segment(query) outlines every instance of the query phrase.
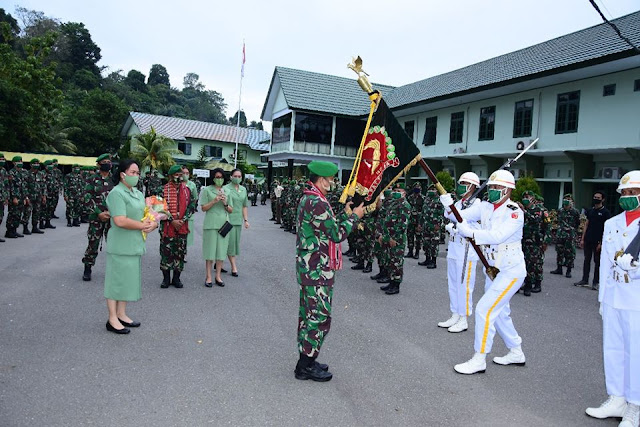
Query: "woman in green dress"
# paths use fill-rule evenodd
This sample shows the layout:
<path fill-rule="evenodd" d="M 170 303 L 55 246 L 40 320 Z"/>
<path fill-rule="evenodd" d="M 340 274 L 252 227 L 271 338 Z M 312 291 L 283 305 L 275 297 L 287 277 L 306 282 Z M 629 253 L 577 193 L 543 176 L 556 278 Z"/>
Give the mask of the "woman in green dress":
<path fill-rule="evenodd" d="M 134 160 L 126 159 L 120 163 L 118 173 L 113 175 L 113 180 L 116 185 L 107 196 L 106 202 L 111 223 L 106 242 L 106 268 L 104 290 L 104 295 L 107 300 L 109 318 L 106 324 L 107 330 L 119 334 L 126 334 L 130 332 L 130 327 L 137 327 L 141 324 L 133 320 L 126 315 L 126 306 L 128 301 L 138 301 L 141 297 L 141 257 L 146 251 L 142 232 L 148 233 L 157 228 L 158 224 L 151 220 L 143 220 L 145 205 L 144 195 L 136 188 L 139 178 L 139 166 Z"/>
<path fill-rule="evenodd" d="M 185 183 L 189 189 L 191 193 L 191 197 L 197 207 L 197 202 L 199 198 L 198 190 L 195 183 L 189 179 L 190 175 L 189 170 L 186 166 L 182 166 L 183 177 Z M 187 247 L 193 246 L 194 240 L 194 219 L 192 214 L 188 221 L 189 232 L 187 238 Z"/>
<path fill-rule="evenodd" d="M 236 256 L 240 254 L 239 247 L 242 227 L 249 228 L 248 215 L 248 196 L 247 189 L 240 184 L 242 181 L 242 173 L 240 169 L 234 169 L 231 173 L 231 182 L 224 187 L 228 190 L 232 204 L 235 208 L 229 215 L 229 221 L 233 227 L 228 235 L 229 241 L 227 254 L 231 264 L 232 276 L 237 277 L 238 271 L 236 261 Z"/>
<path fill-rule="evenodd" d="M 206 277 L 205 286 L 212 287 L 212 266 L 215 260 L 216 271 L 215 276 L 216 285 L 220 286 L 224 286 L 221 276 L 222 265 L 223 261 L 227 254 L 229 238 L 229 233 L 223 238 L 219 233 L 220 228 L 228 221 L 229 215 L 233 210 L 233 205 L 230 199 L 228 190 L 224 186 L 224 171 L 220 168 L 213 169 L 213 178 L 214 184 L 203 188 L 202 193 L 201 207 L 205 214 L 203 229 L 203 257 L 206 262 Z"/>

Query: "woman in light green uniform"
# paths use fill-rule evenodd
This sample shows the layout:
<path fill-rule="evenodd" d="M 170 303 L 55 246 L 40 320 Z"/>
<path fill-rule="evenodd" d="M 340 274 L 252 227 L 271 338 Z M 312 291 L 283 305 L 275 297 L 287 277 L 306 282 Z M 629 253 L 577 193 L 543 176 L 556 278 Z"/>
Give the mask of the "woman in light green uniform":
<path fill-rule="evenodd" d="M 107 330 L 119 334 L 126 334 L 130 332 L 130 327 L 137 327 L 141 324 L 129 318 L 126 313 L 126 305 L 128 301 L 138 301 L 141 297 L 141 257 L 146 251 L 142 232 L 148 233 L 157 228 L 158 224 L 150 220 L 141 221 L 144 215 L 145 202 L 143 194 L 136 188 L 139 178 L 139 166 L 134 160 L 126 159 L 120 163 L 118 173 L 114 175 L 114 184 L 117 184 L 109 194 L 106 200 L 111 223 L 106 242 L 106 268 L 104 290 L 109 316 L 106 326 Z"/>
<path fill-rule="evenodd" d="M 227 254 L 231 264 L 232 276 L 237 277 L 238 273 L 236 261 L 236 256 L 240 254 L 239 250 L 242 227 L 249 228 L 248 215 L 248 198 L 247 189 L 243 186 L 239 184 L 242 182 L 242 173 L 240 169 L 234 169 L 231 173 L 231 182 L 225 186 L 229 193 L 231 202 L 235 208 L 229 216 L 229 222 L 234 226 L 228 235 L 229 241 Z"/>
<path fill-rule="evenodd" d="M 229 234 L 223 237 L 219 234 L 219 230 L 229 218 L 229 213 L 233 212 L 233 205 L 230 199 L 228 191 L 224 186 L 224 171 L 219 168 L 213 169 L 213 177 L 214 185 L 205 187 L 202 191 L 201 207 L 205 214 L 203 229 L 203 257 L 206 262 L 206 277 L 205 286 L 212 287 L 211 274 L 212 267 L 214 260 L 216 267 L 215 280 L 217 286 L 224 286 L 221 276 L 222 264 L 228 250 Z"/>
<path fill-rule="evenodd" d="M 196 205 L 199 197 L 196 184 L 188 179 L 190 174 L 188 168 L 183 165 L 182 170 L 185 184 L 186 184 L 190 191 L 192 200 L 195 200 Z M 187 236 L 187 247 L 192 246 L 194 242 L 194 223 L 193 214 L 188 221 L 189 232 Z"/>

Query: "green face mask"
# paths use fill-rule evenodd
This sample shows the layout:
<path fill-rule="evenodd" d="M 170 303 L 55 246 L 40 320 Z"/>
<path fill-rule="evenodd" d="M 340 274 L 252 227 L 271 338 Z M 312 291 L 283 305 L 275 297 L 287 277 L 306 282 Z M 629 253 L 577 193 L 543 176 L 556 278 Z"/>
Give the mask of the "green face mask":
<path fill-rule="evenodd" d="M 467 186 L 463 184 L 457 184 L 456 192 L 458 196 L 463 196 L 468 190 L 467 191 Z"/>
<path fill-rule="evenodd" d="M 239 185 L 241 183 L 241 179 L 243 179 L 240 177 L 233 177 L 232 176 L 231 181 L 234 185 Z"/>
<path fill-rule="evenodd" d="M 531 200 L 529 199 L 523 199 L 522 202 L 522 204 L 526 207 L 530 205 L 531 204 Z"/>
<path fill-rule="evenodd" d="M 383 193 L 385 198 L 387 198 L 391 197 L 391 192 L 392 194 L 391 190 L 385 190 Z"/>
<path fill-rule="evenodd" d="M 571 202 L 568 200 L 563 200 L 562 205 L 565 207 L 570 206 Z"/>
<path fill-rule="evenodd" d="M 497 189 L 489 189 L 488 192 L 488 201 L 491 203 L 495 203 L 499 201 L 502 197 L 502 191 Z"/>
<path fill-rule="evenodd" d="M 53 170 L 53 166 L 48 166 L 45 168 L 49 171 L 52 171 Z"/>
<path fill-rule="evenodd" d="M 624 210 L 627 211 L 631 211 L 636 209 L 640 206 L 640 202 L 637 196 L 633 195 L 635 196 L 624 196 L 620 197 L 619 202 L 620 207 Z"/>
<path fill-rule="evenodd" d="M 16 163 L 16 168 L 18 169 L 22 169 L 23 167 L 23 163 Z"/>
<path fill-rule="evenodd" d="M 426 197 L 432 198 L 432 199 L 436 197 L 436 192 L 434 191 L 427 191 L 426 195 L 428 196 Z"/>
<path fill-rule="evenodd" d="M 32 164 L 31 167 L 32 169 L 37 170 L 41 167 L 40 166 L 39 164 Z"/>
<path fill-rule="evenodd" d="M 125 175 L 124 180 L 127 185 L 131 187 L 135 187 L 138 183 L 139 179 L 139 176 L 133 176 Z"/>
<path fill-rule="evenodd" d="M 0 160 L 0 167 L 4 167 L 6 163 L 6 161 L 4 160 Z"/>
<path fill-rule="evenodd" d="M 224 182 L 224 178 L 214 178 L 214 185 L 220 187 L 222 186 Z"/>

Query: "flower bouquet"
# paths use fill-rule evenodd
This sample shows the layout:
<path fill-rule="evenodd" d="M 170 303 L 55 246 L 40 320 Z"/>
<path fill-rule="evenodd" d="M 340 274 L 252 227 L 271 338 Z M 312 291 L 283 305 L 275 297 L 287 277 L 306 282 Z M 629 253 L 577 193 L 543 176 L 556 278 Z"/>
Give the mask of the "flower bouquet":
<path fill-rule="evenodd" d="M 168 219 L 168 207 L 166 201 L 162 197 L 158 196 L 152 196 L 145 199 L 145 204 L 144 215 L 141 221 L 150 220 L 156 222 Z M 146 232 L 142 232 L 143 240 L 147 241 L 146 240 Z"/>

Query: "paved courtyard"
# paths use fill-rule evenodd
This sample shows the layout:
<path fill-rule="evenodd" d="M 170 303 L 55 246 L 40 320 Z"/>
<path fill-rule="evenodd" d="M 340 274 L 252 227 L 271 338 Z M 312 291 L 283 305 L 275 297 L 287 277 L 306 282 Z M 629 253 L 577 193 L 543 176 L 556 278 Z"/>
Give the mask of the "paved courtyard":
<path fill-rule="evenodd" d="M 225 274 L 226 287 L 205 288 L 201 243 L 202 212 L 196 215 L 196 244 L 189 250 L 183 289 L 160 289 L 158 234 L 154 232 L 147 240 L 147 253 L 143 258 L 143 299 L 129 306 L 128 314 L 143 325 L 124 337 L 105 331 L 106 313 L 103 292 L 105 254 L 99 255 L 92 282 L 83 282 L 81 260 L 86 244 L 86 228 L 65 228 L 63 220 L 56 220 L 57 229 L 0 244 L 0 426 L 78 426 L 82 425 L 177 426 L 222 425 L 321 426 L 613 426 L 618 422 L 593 420 L 584 414 L 585 407 L 600 404 L 606 397 L 602 367 L 601 328 L 596 292 L 571 285 L 580 278 L 580 267 L 572 280 L 547 274 L 556 265 L 554 248 L 548 249 L 543 292 L 526 299 L 521 293 L 512 299 L 512 315 L 527 357 L 527 367 L 504 367 L 488 363 L 486 374 L 464 377 L 453 372 L 453 365 L 467 360 L 473 354 L 473 331 L 453 335 L 435 325 L 448 317 L 445 249 L 442 245 L 437 270 L 427 270 L 412 259 L 405 263 L 405 278 L 399 295 L 387 297 L 367 275 L 350 270 L 351 262 L 338 275 L 335 293 L 332 329 L 319 358 L 330 365 L 335 378 L 329 384 L 295 380 L 292 373 L 297 359 L 295 344 L 298 292 L 294 271 L 295 235 L 283 232 L 270 221 L 269 206 L 250 207 L 251 229 L 243 233 L 238 279 Z M 508 351 L 497 336 L 491 357 Z M 479 273 L 475 301 L 481 296 L 484 280 Z M 63 202 L 56 213 L 63 217 Z M 581 267 L 581 253 L 575 263 Z"/>

